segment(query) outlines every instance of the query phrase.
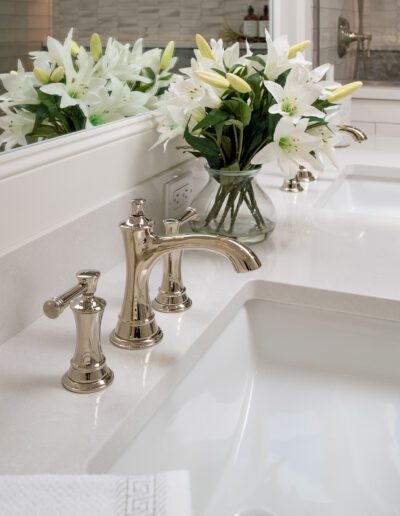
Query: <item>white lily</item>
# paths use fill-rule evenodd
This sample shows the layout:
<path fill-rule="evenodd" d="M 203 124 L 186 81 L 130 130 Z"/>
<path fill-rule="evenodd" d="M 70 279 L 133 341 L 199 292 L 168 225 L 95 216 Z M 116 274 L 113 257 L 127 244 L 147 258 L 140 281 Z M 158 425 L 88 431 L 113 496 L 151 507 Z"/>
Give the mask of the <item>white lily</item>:
<path fill-rule="evenodd" d="M 72 52 L 73 42 L 72 38 L 73 34 L 73 29 L 70 30 L 63 44 L 62 44 L 56 39 L 49 36 L 47 39 L 47 51 L 40 51 L 30 52 L 30 55 L 35 58 L 34 65 L 36 67 L 36 60 L 38 60 L 42 63 L 47 62 L 52 71 L 56 66 L 62 66 L 65 68 L 72 66 Z"/>
<path fill-rule="evenodd" d="M 88 106 L 88 113 L 87 126 L 94 126 L 117 120 L 125 117 L 139 114 L 147 111 L 146 104 L 150 96 L 145 93 L 131 90 L 128 85 L 121 82 L 114 78 L 111 85 L 111 90 L 101 89 L 98 94 L 97 101 Z"/>
<path fill-rule="evenodd" d="M 199 71 L 205 71 L 210 72 L 216 69 L 226 72 L 228 70 L 235 69 L 246 64 L 246 59 L 252 55 L 248 42 L 247 45 L 246 53 L 241 56 L 239 43 L 236 43 L 224 49 L 224 44 L 222 39 L 215 40 L 211 38 L 209 47 L 211 54 L 210 56 L 204 55 L 205 53 L 198 49 L 194 49 L 195 58 Z M 189 69 L 182 69 L 181 72 L 187 75 Z"/>
<path fill-rule="evenodd" d="M 296 66 L 288 74 L 284 88 L 274 81 L 265 81 L 265 85 L 275 99 L 277 103 L 271 106 L 269 110 L 270 114 L 279 114 L 285 117 L 291 117 L 295 123 L 303 117 L 317 117 L 323 119 L 326 115 L 312 105 L 319 97 L 322 91 L 322 87 L 316 84 L 310 83 L 310 77 L 309 73 L 304 67 Z"/>
<path fill-rule="evenodd" d="M 313 170 L 322 170 L 322 164 L 310 153 L 317 151 L 321 146 L 321 141 L 320 137 L 311 135 L 306 132 L 308 123 L 308 119 L 302 119 L 296 125 L 289 117 L 282 117 L 277 126 L 274 133 L 274 141 L 269 144 L 256 155 L 251 162 L 254 164 L 262 164 L 277 159 L 281 169 L 288 179 L 293 178 L 296 174 L 300 165 L 304 166 Z"/>
<path fill-rule="evenodd" d="M 142 66 L 138 57 L 133 59 L 129 44 L 122 44 L 112 38 L 109 38 L 104 54 L 95 66 L 95 74 L 101 78 L 110 79 L 114 77 L 122 81 L 130 81 L 134 82 L 139 81 L 144 83 L 148 83 L 151 81 L 140 73 Z"/>
<path fill-rule="evenodd" d="M 275 81 L 281 74 L 290 69 L 292 65 L 288 57 L 289 47 L 287 36 L 280 36 L 273 41 L 268 31 L 265 31 L 267 47 L 268 52 L 267 55 L 263 57 L 266 63 L 264 73 L 268 80 Z"/>
<path fill-rule="evenodd" d="M 176 102 L 176 98 L 172 96 L 170 98 L 170 92 L 167 92 L 164 97 L 161 103 L 161 112 L 164 114 L 159 122 L 158 131 L 160 134 L 159 138 L 154 147 L 162 143 L 164 144 L 164 151 L 170 141 L 179 136 L 183 136 L 187 125 L 192 133 L 193 129 L 198 122 L 203 119 L 206 114 L 205 109 L 200 107 L 193 109 L 189 112 L 181 109 L 181 106 Z"/>
<path fill-rule="evenodd" d="M 1 109 L 4 113 L 4 115 L 0 117 L 0 139 L 0 147 L 4 144 L 4 149 L 8 150 L 17 145 L 22 146 L 27 144 L 26 135 L 33 131 L 35 120 L 35 115 L 32 113 L 24 111 L 13 112 L 8 106 L 2 104 Z"/>
<path fill-rule="evenodd" d="M 187 78 L 189 79 L 180 79 L 171 84 L 170 91 L 168 96 L 169 100 L 169 104 L 174 103 L 186 114 L 190 113 L 199 108 L 218 108 L 221 104 L 221 98 L 213 87 L 199 80 Z"/>
<path fill-rule="evenodd" d="M 31 72 L 26 72 L 20 60 L 18 60 L 17 70 L 6 74 L 0 74 L 0 78 L 6 91 L 7 92 L 0 96 L 0 101 L 5 100 L 10 103 L 15 105 L 18 104 L 38 104 L 39 102 L 34 86 L 39 84 Z"/>
<path fill-rule="evenodd" d="M 311 126 L 307 131 L 308 134 L 320 138 L 321 142 L 321 146 L 316 151 L 316 157 L 321 161 L 325 157 L 336 167 L 338 167 L 338 163 L 335 154 L 335 146 L 340 140 L 339 130 L 340 120 L 340 111 L 334 111 L 325 117 L 325 124 L 316 126 Z"/>
<path fill-rule="evenodd" d="M 218 108 L 221 104 L 221 99 L 214 88 L 194 77 L 184 78 L 179 75 L 171 85 L 169 90 L 160 100 L 158 104 L 160 111 L 164 116 L 159 124 L 160 137 L 157 144 L 164 142 L 164 148 L 169 141 L 184 134 L 185 128 L 189 123 L 189 131 L 206 115 L 206 108 Z"/>
<path fill-rule="evenodd" d="M 107 81 L 103 79 L 94 76 L 94 61 L 84 48 L 81 48 L 79 55 L 79 69 L 77 70 L 72 66 L 66 67 L 65 83 L 53 83 L 42 86 L 40 90 L 50 95 L 56 95 L 61 97 L 60 107 L 65 108 L 71 106 L 78 105 L 86 117 L 88 114 L 88 104 L 92 104 L 96 102 L 99 93 L 106 85 Z"/>

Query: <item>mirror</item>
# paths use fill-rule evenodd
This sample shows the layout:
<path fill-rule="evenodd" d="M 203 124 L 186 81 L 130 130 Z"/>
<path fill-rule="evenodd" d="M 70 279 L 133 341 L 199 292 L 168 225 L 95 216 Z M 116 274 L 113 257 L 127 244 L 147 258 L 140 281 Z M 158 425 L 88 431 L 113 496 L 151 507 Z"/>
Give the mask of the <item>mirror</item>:
<path fill-rule="evenodd" d="M 333 2 L 329 5 L 321 0 L 315 0 L 318 6 L 319 28 L 319 63 L 330 62 L 335 65 L 335 76 L 338 80 L 347 81 L 360 80 L 371 85 L 393 86 L 400 84 L 400 54 L 398 50 L 400 39 L 400 31 L 397 20 L 400 15 L 400 5 L 398 0 L 357 0 L 346 2 Z"/>
<path fill-rule="evenodd" d="M 202 33 L 206 39 L 222 37 L 228 43 L 239 40 L 244 50 L 246 35 L 253 46 L 264 48 L 262 33 L 270 26 L 272 0 L 256 0 L 249 6 L 237 0 L 209 0 L 201 4 L 192 0 L 154 1 L 141 2 L 134 0 L 87 0 L 83 2 L 76 0 L 26 0 L 18 1 L 0 0 L 0 20 L 2 27 L 0 41 L 0 93 L 3 97 L 0 103 L 0 150 L 18 148 L 25 144 L 101 124 L 154 109 L 157 97 L 165 91 L 175 71 L 188 65 L 193 52 L 195 33 Z M 110 37 L 118 41 L 109 51 L 108 67 L 116 66 L 118 59 L 123 60 L 123 45 L 130 44 L 128 60 L 133 76 L 128 78 L 124 70 L 115 73 L 122 84 L 113 85 L 113 93 L 117 88 L 120 96 L 129 95 L 131 108 L 115 109 L 115 101 L 111 102 L 110 76 L 96 72 L 89 85 L 91 90 L 96 87 L 109 105 L 107 110 L 88 110 L 84 102 L 72 101 L 83 97 L 80 91 L 66 95 L 64 84 L 67 76 L 66 68 L 48 62 L 50 57 L 68 47 L 74 56 L 70 64 L 74 69 L 87 67 L 95 46 L 99 55 L 107 53 L 106 43 Z M 4 100 L 17 104 L 31 98 L 40 87 L 42 97 L 25 109 L 25 118 L 16 121 L 12 117 L 15 108 Z M 38 114 L 48 120 L 54 113 L 61 100 L 70 112 L 66 120 L 60 115 L 49 130 L 48 124 L 36 125 Z M 168 63 L 161 64 L 168 41 L 174 41 L 177 61 L 169 56 Z M 33 70 L 33 57 L 31 52 L 35 52 L 35 74 L 30 85 L 21 86 L 24 74 Z M 13 132 L 18 124 L 24 125 L 25 137 L 21 132 L 11 135 L 6 143 L 1 137 L 6 131 Z M 60 42 L 58 46 L 48 44 L 47 36 L 51 36 Z M 99 33 L 101 41 L 91 41 L 92 33 Z M 76 43 L 84 49 L 79 54 L 73 47 Z M 25 129 L 35 124 L 34 136 Z M 72 26 L 75 30 L 68 40 L 67 36 Z M 143 37 L 143 44 L 137 41 Z M 43 93 L 51 98 L 44 98 Z"/>

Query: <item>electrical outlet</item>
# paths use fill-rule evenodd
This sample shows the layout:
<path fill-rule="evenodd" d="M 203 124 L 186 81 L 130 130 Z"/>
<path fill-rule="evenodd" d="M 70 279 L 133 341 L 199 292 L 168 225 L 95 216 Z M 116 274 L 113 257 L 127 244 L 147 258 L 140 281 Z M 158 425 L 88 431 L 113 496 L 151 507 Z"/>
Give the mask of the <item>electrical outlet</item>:
<path fill-rule="evenodd" d="M 164 187 L 165 209 L 165 218 L 179 218 L 191 204 L 193 199 L 193 180 L 191 172 L 188 172 L 181 175 L 173 177 L 171 180 L 166 183 Z"/>

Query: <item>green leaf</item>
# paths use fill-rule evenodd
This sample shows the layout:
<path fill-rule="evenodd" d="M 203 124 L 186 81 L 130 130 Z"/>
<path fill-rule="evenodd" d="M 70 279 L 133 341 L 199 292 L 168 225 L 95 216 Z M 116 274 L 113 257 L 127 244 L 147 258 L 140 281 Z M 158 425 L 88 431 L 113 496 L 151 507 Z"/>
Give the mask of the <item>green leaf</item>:
<path fill-rule="evenodd" d="M 260 56 L 252 55 L 254 56 L 249 56 L 246 58 L 247 60 L 255 62 L 259 64 L 265 69 L 266 63 Z"/>
<path fill-rule="evenodd" d="M 60 99 L 60 97 L 54 95 L 50 95 L 45 93 L 39 89 L 36 89 L 39 101 L 46 106 L 51 106 L 58 105 L 58 103 Z"/>
<path fill-rule="evenodd" d="M 194 149 L 191 153 L 197 157 L 204 157 L 207 161 L 210 168 L 216 169 L 220 169 L 223 164 L 223 161 L 220 149 L 215 141 L 209 138 L 203 137 L 196 137 L 192 135 L 186 126 L 184 137 L 186 140 Z"/>
<path fill-rule="evenodd" d="M 213 109 L 194 127 L 193 131 L 209 127 L 213 127 L 228 119 L 230 115 L 228 112 L 218 109 Z"/>
<path fill-rule="evenodd" d="M 228 159 L 231 155 L 232 151 L 232 143 L 231 139 L 227 136 L 222 136 L 221 141 L 221 145 L 224 152 Z"/>
<path fill-rule="evenodd" d="M 163 95 L 167 90 L 168 92 L 169 86 L 164 86 L 166 87 L 162 87 L 158 89 L 155 95 L 158 96 L 159 96 Z"/>
<path fill-rule="evenodd" d="M 27 111 L 35 114 L 39 106 L 38 104 L 22 104 L 14 107 L 16 107 L 16 108 Z"/>
<path fill-rule="evenodd" d="M 244 125 L 242 124 L 244 123 L 239 120 L 234 119 L 230 119 L 224 122 L 225 127 L 226 126 L 236 126 L 238 129 L 243 130 Z"/>
<path fill-rule="evenodd" d="M 217 68 L 212 68 L 211 70 L 216 73 L 220 75 L 225 78 L 226 76 L 225 72 Z"/>
<path fill-rule="evenodd" d="M 42 137 L 47 138 L 51 138 L 59 135 L 58 134 L 57 132 L 53 127 L 44 125 L 35 129 L 30 133 L 29 132 L 28 136 Z"/>
<path fill-rule="evenodd" d="M 250 106 L 242 99 L 238 98 L 232 98 L 232 99 L 224 101 L 222 107 L 226 110 L 233 114 L 236 118 L 242 121 L 244 126 L 246 126 L 250 123 L 252 110 Z"/>
<path fill-rule="evenodd" d="M 199 151 L 204 157 L 211 156 L 220 157 L 221 155 L 218 146 L 215 141 L 209 138 L 205 137 L 197 137 L 192 134 L 186 126 L 184 137 L 188 144 L 192 146 L 194 149 Z"/>
<path fill-rule="evenodd" d="M 146 76 L 154 83 L 156 80 L 156 76 L 153 70 L 149 67 L 145 67 L 143 70 L 145 76 Z"/>
<path fill-rule="evenodd" d="M 73 106 L 70 111 L 70 117 L 74 126 L 74 130 L 76 131 L 81 130 L 85 127 L 86 119 L 86 118 L 81 109 L 77 106 Z"/>

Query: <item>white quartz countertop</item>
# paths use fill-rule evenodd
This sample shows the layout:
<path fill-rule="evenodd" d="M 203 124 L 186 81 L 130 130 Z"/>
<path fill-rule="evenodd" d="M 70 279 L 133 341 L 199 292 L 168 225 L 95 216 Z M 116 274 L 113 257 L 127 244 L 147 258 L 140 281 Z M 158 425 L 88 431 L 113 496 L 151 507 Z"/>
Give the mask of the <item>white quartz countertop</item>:
<path fill-rule="evenodd" d="M 157 314 L 158 322 L 164 332 L 164 338 L 158 346 L 146 351 L 127 351 L 115 348 L 108 341 L 108 336 L 115 324 L 121 304 L 124 286 L 125 265 L 121 264 L 100 278 L 98 295 L 105 298 L 108 304 L 103 321 L 103 350 L 115 375 L 114 384 L 103 392 L 87 395 L 75 395 L 61 388 L 61 377 L 68 367 L 75 343 L 75 329 L 72 314 L 68 309 L 56 322 L 43 317 L 0 347 L 1 376 L 0 381 L 0 473 L 61 473 L 104 472 L 169 394 L 179 380 L 192 366 L 204 350 L 210 329 L 220 321 L 229 320 L 238 304 L 262 291 L 273 297 L 289 302 L 293 299 L 324 306 L 325 301 L 333 309 L 347 309 L 381 318 L 400 317 L 399 243 L 400 220 L 337 214 L 315 208 L 315 203 L 339 172 L 329 168 L 318 181 L 309 185 L 306 192 L 296 195 L 280 192 L 282 177 L 274 165 L 267 167 L 259 182 L 269 193 L 277 209 L 278 225 L 268 241 L 253 247 L 264 265 L 257 271 L 245 274 L 236 274 L 228 261 L 218 255 L 195 252 L 186 253 L 184 257 L 184 279 L 194 307 L 182 315 Z M 400 166 L 400 145 L 397 139 L 376 139 L 338 151 L 340 168 L 353 164 Z M 151 294 L 155 294 L 160 278 L 159 264 L 151 277 Z"/>

